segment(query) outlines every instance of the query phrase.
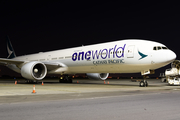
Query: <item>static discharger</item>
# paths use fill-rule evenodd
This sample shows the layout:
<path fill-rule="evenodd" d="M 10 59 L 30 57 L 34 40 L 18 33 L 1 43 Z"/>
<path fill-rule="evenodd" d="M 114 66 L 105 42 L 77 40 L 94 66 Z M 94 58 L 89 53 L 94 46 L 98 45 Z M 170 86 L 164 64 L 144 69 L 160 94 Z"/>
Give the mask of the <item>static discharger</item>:
<path fill-rule="evenodd" d="M 32 93 L 36 93 L 35 89 L 35 85 L 33 85 L 33 89 Z"/>

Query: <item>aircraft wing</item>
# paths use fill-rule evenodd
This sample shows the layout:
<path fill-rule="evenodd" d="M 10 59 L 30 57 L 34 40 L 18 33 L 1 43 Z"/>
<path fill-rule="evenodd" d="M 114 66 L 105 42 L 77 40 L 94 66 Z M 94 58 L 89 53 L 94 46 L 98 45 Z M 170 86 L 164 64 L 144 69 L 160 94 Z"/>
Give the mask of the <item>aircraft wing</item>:
<path fill-rule="evenodd" d="M 18 65 L 21 64 L 25 63 L 25 61 L 20 60 L 10 59 L 0 58 L 0 63 L 1 65 L 14 64 Z"/>
<path fill-rule="evenodd" d="M 19 66 L 25 63 L 31 62 L 29 61 L 18 60 L 12 59 L 0 58 L 0 65 L 16 64 L 14 65 Z M 56 70 L 61 68 L 66 67 L 63 63 L 59 63 L 58 61 L 58 63 L 48 62 L 43 62 L 46 66 L 48 71 L 51 71 Z"/>

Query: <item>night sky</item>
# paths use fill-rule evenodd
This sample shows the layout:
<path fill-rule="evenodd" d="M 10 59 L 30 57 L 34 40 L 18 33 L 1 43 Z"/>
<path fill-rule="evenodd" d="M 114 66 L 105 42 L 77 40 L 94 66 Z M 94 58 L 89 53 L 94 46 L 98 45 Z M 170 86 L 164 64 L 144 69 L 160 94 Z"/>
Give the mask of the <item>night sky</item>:
<path fill-rule="evenodd" d="M 10 38 L 17 56 L 28 54 L 48 51 L 93 44 L 125 39 L 129 39 L 133 38 L 138 39 L 143 39 L 155 41 L 165 44 L 168 48 L 174 51 L 177 55 L 177 59 L 180 59 L 179 57 L 180 49 L 179 51 L 180 29 L 180 10 L 179 3 L 175 3 L 166 1 L 160 2 L 104 2 L 93 2 L 87 1 L 83 2 L 71 1 L 66 0 L 65 2 L 49 1 L 51 2 L 39 1 L 16 1 L 0 0 L 0 42 L 1 40 L 0 49 L 1 47 L 0 56 L 2 58 L 7 58 L 6 43 L 6 39 L 7 34 Z"/>

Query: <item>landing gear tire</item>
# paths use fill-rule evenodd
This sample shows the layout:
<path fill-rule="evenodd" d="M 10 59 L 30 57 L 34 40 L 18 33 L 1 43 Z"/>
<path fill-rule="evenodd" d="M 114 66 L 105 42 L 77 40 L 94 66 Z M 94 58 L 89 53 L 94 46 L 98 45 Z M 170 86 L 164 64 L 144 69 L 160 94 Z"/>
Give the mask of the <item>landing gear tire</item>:
<path fill-rule="evenodd" d="M 139 87 L 145 87 L 145 85 L 144 81 L 142 81 L 139 83 Z"/>
<path fill-rule="evenodd" d="M 147 87 L 148 85 L 148 83 L 145 79 L 143 82 L 142 80 L 139 84 L 139 87 Z"/>
<path fill-rule="evenodd" d="M 25 80 L 25 83 L 32 84 L 38 84 L 38 81 L 34 80 Z"/>

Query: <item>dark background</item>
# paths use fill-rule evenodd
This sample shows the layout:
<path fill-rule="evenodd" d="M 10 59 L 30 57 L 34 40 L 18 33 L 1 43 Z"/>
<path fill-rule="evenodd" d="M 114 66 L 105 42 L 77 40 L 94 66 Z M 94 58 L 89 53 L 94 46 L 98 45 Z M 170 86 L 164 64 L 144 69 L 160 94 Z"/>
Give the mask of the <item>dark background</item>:
<path fill-rule="evenodd" d="M 2 58 L 7 58 L 6 43 L 5 37 L 7 34 L 10 38 L 17 56 L 28 54 L 48 51 L 79 46 L 125 39 L 135 38 L 136 39 L 145 39 L 162 43 L 177 54 L 177 59 L 179 59 L 179 50 L 180 28 L 180 10 L 179 3 L 166 1 L 160 2 L 139 2 L 135 1 L 121 2 L 109 2 L 105 1 L 101 2 L 96 2 L 84 1 L 86 2 L 68 1 L 69 0 L 59 2 L 55 1 L 17 1 L 0 0 L 0 42 L 1 40 L 0 49 L 1 47 L 0 56 Z M 0 74 L 9 74 L 9 71 L 4 69 L 1 65 L 1 70 Z M 164 72 L 165 68 L 160 68 L 162 69 L 157 70 L 156 74 L 159 74 L 159 72 Z M 169 65 L 167 68 L 171 67 Z"/>

